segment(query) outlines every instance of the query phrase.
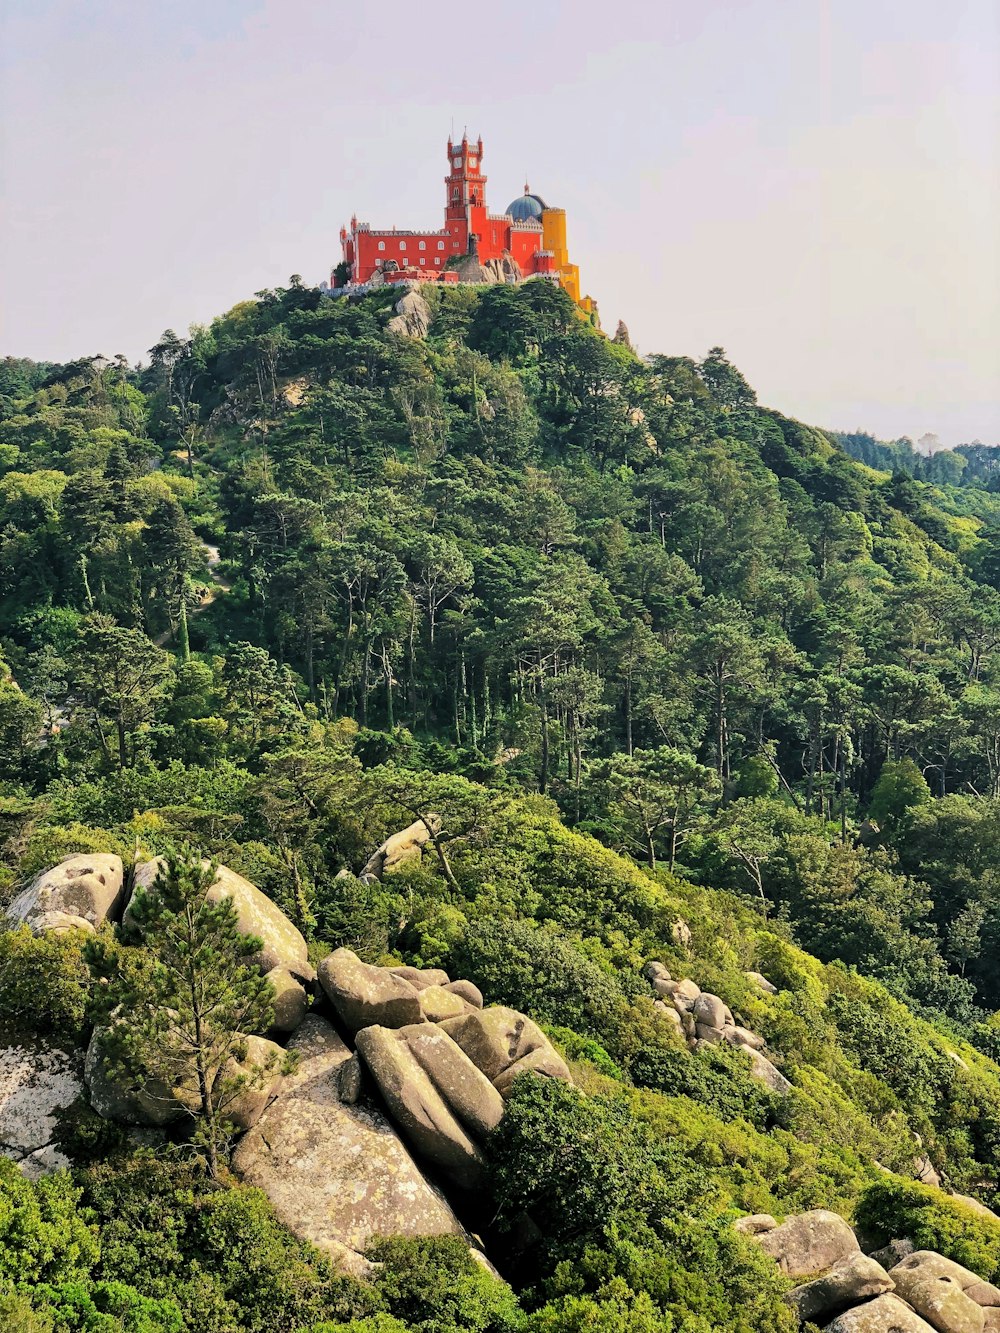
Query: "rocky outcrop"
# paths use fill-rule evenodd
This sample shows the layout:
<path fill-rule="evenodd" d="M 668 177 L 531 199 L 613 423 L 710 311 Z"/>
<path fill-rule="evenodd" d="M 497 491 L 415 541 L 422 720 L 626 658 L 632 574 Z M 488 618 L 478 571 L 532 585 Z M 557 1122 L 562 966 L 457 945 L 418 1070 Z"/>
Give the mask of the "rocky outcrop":
<path fill-rule="evenodd" d="M 642 971 L 659 998 L 654 1003 L 657 1010 L 674 1026 L 680 1028 L 690 1049 L 696 1050 L 723 1042 L 743 1051 L 750 1059 L 750 1073 L 776 1094 L 787 1095 L 792 1089 L 792 1085 L 767 1056 L 764 1039 L 743 1025 L 719 996 L 703 991 L 689 978 L 674 981 L 663 962 L 653 960 L 646 963 Z M 765 983 L 764 990 L 771 985 L 760 974 L 747 974 Z"/>
<path fill-rule="evenodd" d="M 97 854 L 81 854 L 68 858 L 41 874 L 9 904 L 4 915 L 11 925 L 26 924 L 35 933 L 81 929 L 91 932 L 104 921 L 116 919 L 122 903 L 124 878 L 122 861 L 117 855 Z"/>
<path fill-rule="evenodd" d="M 406 290 L 395 306 L 395 315 L 388 321 L 387 328 L 390 332 L 406 337 L 423 338 L 427 335 L 431 322 L 431 311 L 423 297 L 416 290 Z"/>
<path fill-rule="evenodd" d="M 441 1026 L 492 1084 L 502 1097 L 509 1095 L 515 1080 L 520 1074 L 528 1072 L 571 1082 L 568 1067 L 534 1021 L 517 1011 L 501 1006 L 493 1006 L 445 1022 Z"/>
<path fill-rule="evenodd" d="M 241 1046 L 219 1072 L 216 1085 L 228 1085 L 234 1092 L 220 1108 L 222 1116 L 239 1130 L 246 1131 L 259 1120 L 269 1102 L 279 1091 L 282 1083 L 285 1052 L 282 1047 L 271 1041 L 257 1036 L 250 1036 L 243 1039 Z"/>
<path fill-rule="evenodd" d="M 300 1066 L 236 1149 L 232 1165 L 246 1182 L 265 1190 L 278 1217 L 297 1235 L 339 1260 L 350 1271 L 363 1276 L 369 1269 L 363 1253 L 373 1237 L 394 1234 L 415 1236 L 465 1233 L 443 1195 L 424 1178 L 388 1120 L 375 1109 L 343 1104 L 339 1095 L 339 1072 L 352 1058 L 348 1048 L 324 1019 L 310 1014 L 289 1045 L 301 1054 Z"/>
<path fill-rule="evenodd" d="M 395 1030 L 374 1026 L 357 1033 L 358 1050 L 384 1097 L 393 1120 L 415 1151 L 439 1167 L 453 1183 L 464 1189 L 474 1189 L 483 1183 L 485 1162 L 479 1145 L 502 1116 L 503 1102 L 487 1078 L 445 1032 L 431 1024 L 417 1025 Z"/>
<path fill-rule="evenodd" d="M 430 840 L 431 831 L 422 820 L 417 820 L 413 824 L 394 834 L 381 844 L 366 862 L 359 877 L 363 880 L 373 878 L 381 880 L 384 875 L 405 864 L 420 861 L 423 849 Z M 428 816 L 432 828 L 437 824 L 437 816 Z"/>
<path fill-rule="evenodd" d="M 736 1220 L 734 1228 L 748 1235 L 791 1277 L 815 1275 L 785 1296 L 801 1323 L 819 1323 L 835 1315 L 823 1333 L 961 1333 L 989 1333 L 1000 1328 L 1000 1289 L 959 1264 L 931 1251 L 914 1251 L 909 1242 L 898 1239 L 869 1257 L 861 1253 L 854 1232 L 839 1216 L 821 1209 L 789 1218 L 779 1227 L 765 1214 Z"/>
<path fill-rule="evenodd" d="M 986 1325 L 985 1309 L 1000 1309 L 1000 1289 L 978 1277 L 975 1273 L 933 1251 L 915 1251 L 901 1260 L 891 1271 L 897 1293 L 940 1333 L 982 1333 Z"/>
<path fill-rule="evenodd" d="M 933 1327 L 920 1317 L 894 1293 L 887 1293 L 871 1301 L 855 1307 L 839 1316 L 826 1326 L 824 1333 L 935 1333 Z"/>
<path fill-rule="evenodd" d="M 792 1278 L 810 1277 L 822 1273 L 841 1261 L 849 1259 L 860 1253 L 860 1246 L 853 1230 L 838 1214 L 824 1209 L 817 1209 L 793 1216 L 780 1225 L 754 1237 L 763 1250 L 774 1259 L 783 1273 Z"/>
<path fill-rule="evenodd" d="M 84 1075 L 92 1108 L 103 1118 L 131 1126 L 163 1127 L 180 1119 L 185 1114 L 185 1104 L 194 1107 L 195 1088 L 171 1088 L 156 1079 L 139 1080 L 131 1079 L 121 1071 L 112 1069 L 105 1055 L 104 1045 L 105 1029 L 99 1027 L 94 1029 L 85 1057 Z"/>
<path fill-rule="evenodd" d="M 274 992 L 274 1018 L 271 1031 L 278 1034 L 292 1033 L 298 1028 L 305 1017 L 309 1007 L 309 998 L 304 985 L 285 968 L 276 967 L 267 972 L 266 979 L 270 982 Z"/>
<path fill-rule="evenodd" d="M 982 1308 L 965 1295 L 957 1281 L 947 1276 L 937 1276 L 914 1269 L 902 1270 L 896 1269 L 893 1279 L 897 1294 L 940 1333 L 984 1333 L 985 1316 Z"/>
<path fill-rule="evenodd" d="M 801 1323 L 828 1318 L 863 1301 L 892 1291 L 894 1287 L 893 1279 L 876 1261 L 859 1252 L 834 1264 L 826 1274 L 790 1291 L 786 1297 Z"/>
<path fill-rule="evenodd" d="M 264 942 L 256 961 L 264 972 L 281 967 L 301 982 L 313 982 L 315 973 L 308 960 L 308 946 L 301 933 L 278 907 L 252 883 L 227 867 L 219 865 L 213 884 L 207 894 L 208 900 L 214 902 L 226 897 L 232 900 L 237 916 L 239 930 L 243 935 L 256 936 Z M 138 930 L 133 913 L 136 891 L 155 892 L 154 883 L 163 861 L 158 858 L 139 865 L 135 870 L 133 895 L 124 914 L 123 923 L 127 929 Z"/>
<path fill-rule="evenodd" d="M 778 993 L 778 988 L 771 983 L 764 975 L 756 971 L 745 971 L 743 975 L 765 994 L 774 995 Z"/>
<path fill-rule="evenodd" d="M 36 1042 L 6 1046 L 0 1049 L 0 1152 L 18 1163 L 23 1173 L 33 1178 L 70 1163 L 54 1144 L 59 1112 L 70 1106 L 83 1090 L 80 1057 Z"/>
<path fill-rule="evenodd" d="M 391 970 L 366 964 L 347 948 L 338 948 L 321 962 L 318 971 L 320 983 L 342 1022 L 353 1032 L 374 1025 L 396 1028 L 422 1021 L 424 1017 L 420 1002 L 420 993 L 411 981 Z"/>
<path fill-rule="evenodd" d="M 738 1232 L 751 1235 L 756 1235 L 776 1229 L 778 1224 L 775 1218 L 769 1214 L 754 1214 L 737 1219 L 733 1224 L 733 1228 Z"/>

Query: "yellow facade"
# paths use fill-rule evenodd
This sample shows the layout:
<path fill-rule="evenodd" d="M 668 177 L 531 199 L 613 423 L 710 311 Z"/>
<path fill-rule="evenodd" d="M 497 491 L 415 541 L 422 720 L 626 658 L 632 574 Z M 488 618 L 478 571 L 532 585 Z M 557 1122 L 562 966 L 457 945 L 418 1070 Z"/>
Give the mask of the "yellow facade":
<path fill-rule="evenodd" d="M 589 316 L 595 310 L 590 297 L 581 299 L 579 269 L 577 265 L 570 263 L 567 240 L 567 222 L 565 210 L 560 208 L 545 208 L 541 215 L 544 249 L 553 253 L 554 265 L 560 284 L 576 304 L 581 306 Z"/>
<path fill-rule="evenodd" d="M 541 215 L 544 248 L 554 255 L 554 266 L 559 278 L 560 284 L 577 304 L 580 300 L 580 287 L 578 267 L 570 263 L 568 252 L 566 211 L 560 208 L 546 208 Z"/>

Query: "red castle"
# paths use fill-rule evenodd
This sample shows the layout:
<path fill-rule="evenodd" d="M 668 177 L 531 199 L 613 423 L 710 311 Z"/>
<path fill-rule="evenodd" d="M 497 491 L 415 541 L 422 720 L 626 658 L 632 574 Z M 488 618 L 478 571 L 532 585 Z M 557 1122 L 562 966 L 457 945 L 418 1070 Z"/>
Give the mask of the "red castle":
<path fill-rule="evenodd" d="M 536 276 L 558 282 L 588 313 L 594 307 L 589 297 L 581 299 L 578 267 L 569 262 L 566 240 L 566 215 L 563 209 L 551 208 L 525 185 L 524 195 L 514 200 L 502 215 L 488 213 L 486 198 L 487 177 L 482 173 L 483 139 L 471 144 L 465 135 L 460 144 L 447 141 L 449 173 L 445 180 L 446 197 L 443 229 L 432 231 L 374 229 L 352 216 L 350 226 L 340 229 L 344 269 L 348 287 L 368 283 L 377 272 L 387 281 L 435 280 L 455 283 L 469 273 L 474 281 L 485 267 L 492 278 L 513 281 Z M 332 275 L 331 286 L 339 285 Z"/>

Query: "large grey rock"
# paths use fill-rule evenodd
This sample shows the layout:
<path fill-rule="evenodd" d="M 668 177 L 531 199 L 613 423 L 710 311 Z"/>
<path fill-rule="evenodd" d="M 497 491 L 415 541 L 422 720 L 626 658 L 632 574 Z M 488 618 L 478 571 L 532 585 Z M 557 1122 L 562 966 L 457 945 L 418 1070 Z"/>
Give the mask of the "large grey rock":
<path fill-rule="evenodd" d="M 357 1033 L 357 1048 L 382 1093 L 394 1123 L 417 1152 L 439 1167 L 455 1184 L 465 1189 L 475 1189 L 483 1184 L 485 1160 L 478 1145 L 466 1131 L 408 1044 L 404 1033 L 373 1025 Z"/>
<path fill-rule="evenodd" d="M 336 1258 L 349 1271 L 363 1276 L 368 1270 L 363 1251 L 376 1236 L 397 1234 L 417 1236 L 465 1233 L 444 1197 L 422 1175 L 387 1118 L 371 1108 L 344 1105 L 338 1096 L 339 1070 L 352 1056 L 331 1026 L 317 1015 L 308 1016 L 288 1046 L 302 1054 L 298 1070 L 286 1080 L 281 1093 L 237 1146 L 232 1165 L 245 1181 L 265 1190 L 279 1219 L 296 1235 Z"/>
<path fill-rule="evenodd" d="M 870 1256 L 889 1271 L 908 1255 L 914 1253 L 915 1247 L 910 1240 L 904 1238 L 891 1240 L 885 1247 L 872 1251 Z"/>
<path fill-rule="evenodd" d="M 912 1166 L 916 1179 L 922 1183 L 931 1185 L 935 1187 L 940 1187 L 941 1179 L 939 1174 L 927 1154 L 920 1154 L 913 1158 Z"/>
<path fill-rule="evenodd" d="M 847 1311 L 826 1326 L 824 1333 L 935 1333 L 934 1329 L 893 1293 L 887 1293 Z"/>
<path fill-rule="evenodd" d="M 443 969 L 429 968 L 423 969 L 411 966 L 401 965 L 389 967 L 389 971 L 407 981 L 419 991 L 432 987 L 445 987 L 451 983 L 447 973 Z"/>
<path fill-rule="evenodd" d="M 192 1078 L 181 1078 L 176 1085 L 170 1086 L 158 1078 L 134 1079 L 109 1065 L 102 1043 L 105 1030 L 99 1027 L 93 1030 L 84 1061 L 84 1075 L 91 1106 L 102 1117 L 125 1125 L 162 1128 L 196 1112 L 198 1105 L 198 1093 Z"/>
<path fill-rule="evenodd" d="M 240 1130 L 247 1130 L 260 1118 L 269 1102 L 280 1089 L 286 1052 L 278 1044 L 261 1037 L 248 1035 L 219 1072 L 214 1087 L 220 1095 L 216 1103 L 224 1118 Z M 222 1102 L 221 1095 L 228 1083 L 229 1087 L 226 1100 Z"/>
<path fill-rule="evenodd" d="M 655 976 L 651 980 L 651 985 L 658 996 L 663 999 L 668 999 L 673 997 L 680 987 L 681 983 L 666 977 Z"/>
<path fill-rule="evenodd" d="M 441 986 L 430 986 L 419 992 L 419 1002 L 423 1016 L 431 1023 L 437 1023 L 463 1014 L 470 1008 L 459 995 Z"/>
<path fill-rule="evenodd" d="M 207 896 L 209 901 L 216 902 L 225 897 L 232 899 L 241 935 L 259 937 L 264 943 L 256 961 L 263 971 L 268 972 L 277 967 L 283 968 L 300 980 L 310 982 L 315 978 L 315 972 L 308 960 L 308 946 L 301 933 L 278 907 L 252 883 L 227 867 L 220 865 Z M 136 891 L 140 889 L 151 891 L 162 862 L 161 857 L 136 867 L 133 895 L 124 914 L 124 924 L 133 929 L 137 929 L 133 914 Z"/>
<path fill-rule="evenodd" d="M 123 900 L 123 865 L 118 855 L 100 854 L 80 854 L 68 858 L 42 873 L 10 903 L 5 912 L 8 922 L 13 925 L 25 924 L 36 934 L 51 930 L 82 929 L 91 932 L 106 920 L 116 918 Z"/>
<path fill-rule="evenodd" d="M 785 1077 L 761 1051 L 747 1047 L 742 1047 L 751 1060 L 751 1074 L 772 1091 L 781 1095 L 786 1095 L 792 1090 L 792 1084 Z"/>
<path fill-rule="evenodd" d="M 753 1214 L 736 1219 L 733 1224 L 734 1230 L 745 1234 L 756 1235 L 775 1230 L 778 1224 L 775 1218 L 768 1214 Z"/>
<path fill-rule="evenodd" d="M 999 1215 L 976 1198 L 955 1192 L 951 1192 L 951 1197 L 980 1215 L 985 1217 L 993 1221 L 1000 1221 L 1000 1215 Z"/>
<path fill-rule="evenodd" d="M 642 970 L 642 975 L 651 982 L 660 979 L 669 981 L 671 977 L 670 973 L 666 966 L 661 961 L 655 960 L 650 960 L 644 966 Z"/>
<path fill-rule="evenodd" d="M 423 849 L 430 840 L 430 831 L 423 821 L 418 820 L 406 828 L 389 837 L 371 856 L 361 872 L 361 877 L 370 876 L 380 879 L 386 874 L 407 863 L 420 861 Z M 428 816 L 433 828 L 437 822 L 437 816 Z"/>
<path fill-rule="evenodd" d="M 422 1023 L 400 1030 L 400 1035 L 455 1115 L 472 1137 L 481 1143 L 497 1127 L 503 1114 L 503 1099 L 490 1082 L 452 1038 L 438 1027 Z"/>
<path fill-rule="evenodd" d="M 908 1251 L 900 1257 L 891 1270 L 892 1274 L 913 1272 L 957 1283 L 962 1290 L 982 1306 L 1000 1306 L 1000 1289 L 985 1281 L 971 1270 L 933 1251 L 913 1249 L 912 1244 Z M 909 1242 L 894 1242 L 895 1245 L 905 1245 Z"/>
<path fill-rule="evenodd" d="M 828 1210 L 816 1209 L 791 1217 L 774 1229 L 755 1237 L 756 1242 L 775 1260 L 783 1273 L 792 1278 L 809 1277 L 823 1272 L 842 1260 L 847 1259 L 860 1252 L 860 1247 L 854 1232 L 843 1218 Z"/>
<path fill-rule="evenodd" d="M 389 331 L 405 337 L 424 338 L 431 324 L 431 311 L 423 297 L 416 291 L 410 290 L 405 292 L 395 307 L 396 314 L 388 321 L 387 327 Z"/>
<path fill-rule="evenodd" d="M 274 1018 L 271 1030 L 278 1033 L 290 1033 L 295 1031 L 304 1019 L 309 1007 L 309 998 L 305 988 L 285 967 L 274 967 L 266 974 L 266 978 L 271 984 L 274 991 Z"/>
<path fill-rule="evenodd" d="M 352 1032 L 374 1025 L 395 1028 L 422 1021 L 423 1015 L 420 1004 L 420 993 L 411 982 L 387 969 L 364 964 L 349 948 L 339 948 L 325 958 L 318 968 L 320 982 L 342 1021 Z"/>
<path fill-rule="evenodd" d="M 695 982 L 685 977 L 678 983 L 672 995 L 673 1003 L 683 1012 L 692 1011 L 695 1002 L 702 992 Z"/>
<path fill-rule="evenodd" d="M 812 1320 L 818 1322 L 821 1317 L 828 1317 L 848 1307 L 893 1290 L 893 1278 L 876 1262 L 860 1252 L 836 1263 L 826 1274 L 789 1292 L 786 1297 L 801 1322 Z"/>
<path fill-rule="evenodd" d="M 891 1272 L 897 1294 L 940 1333 L 983 1333 L 985 1321 L 983 1309 L 965 1294 L 959 1280 L 946 1272 L 931 1270 L 932 1265 L 918 1264 L 911 1266 L 905 1260 Z"/>
<path fill-rule="evenodd" d="M 766 994 L 773 995 L 778 994 L 778 988 L 771 983 L 764 975 L 759 972 L 750 970 L 744 972 L 744 976 L 749 980 L 760 990 Z"/>
<path fill-rule="evenodd" d="M 746 1047 L 759 1051 L 763 1050 L 765 1044 L 763 1038 L 742 1026 L 734 1025 L 725 1027 L 722 1032 L 722 1037 L 727 1043 L 741 1048 Z"/>
<path fill-rule="evenodd" d="M 71 1105 L 82 1092 L 82 1061 L 78 1053 L 70 1054 L 40 1042 L 24 1042 L 0 1048 L 0 1152 L 18 1163 L 23 1173 L 33 1178 L 69 1164 L 69 1160 L 55 1147 L 53 1140 L 57 1132 L 59 1112 Z"/>
<path fill-rule="evenodd" d="M 732 1015 L 728 1007 L 720 997 L 707 992 L 701 992 L 694 1001 L 692 1010 L 696 1023 L 703 1025 L 708 1028 L 716 1028 L 721 1030 L 727 1023 L 732 1024 Z"/>
<path fill-rule="evenodd" d="M 492 1006 L 445 1022 L 440 1025 L 458 1044 L 470 1059 L 486 1076 L 504 1097 L 508 1094 L 515 1080 L 520 1074 L 530 1072 L 571 1082 L 568 1067 L 539 1028 L 531 1019 L 516 1011 L 502 1006 Z"/>
<path fill-rule="evenodd" d="M 484 1006 L 484 998 L 480 990 L 470 981 L 460 979 L 447 984 L 444 989 L 458 996 L 474 1008 L 481 1010 Z"/>

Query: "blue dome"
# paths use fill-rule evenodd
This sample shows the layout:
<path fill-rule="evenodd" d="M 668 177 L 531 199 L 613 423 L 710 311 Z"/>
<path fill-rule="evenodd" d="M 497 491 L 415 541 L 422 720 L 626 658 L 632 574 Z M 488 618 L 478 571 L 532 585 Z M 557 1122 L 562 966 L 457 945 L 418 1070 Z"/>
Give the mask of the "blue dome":
<path fill-rule="evenodd" d="M 540 196 L 530 193 L 526 190 L 524 194 L 508 205 L 506 211 L 515 221 L 540 220 L 542 212 L 548 207 Z"/>

